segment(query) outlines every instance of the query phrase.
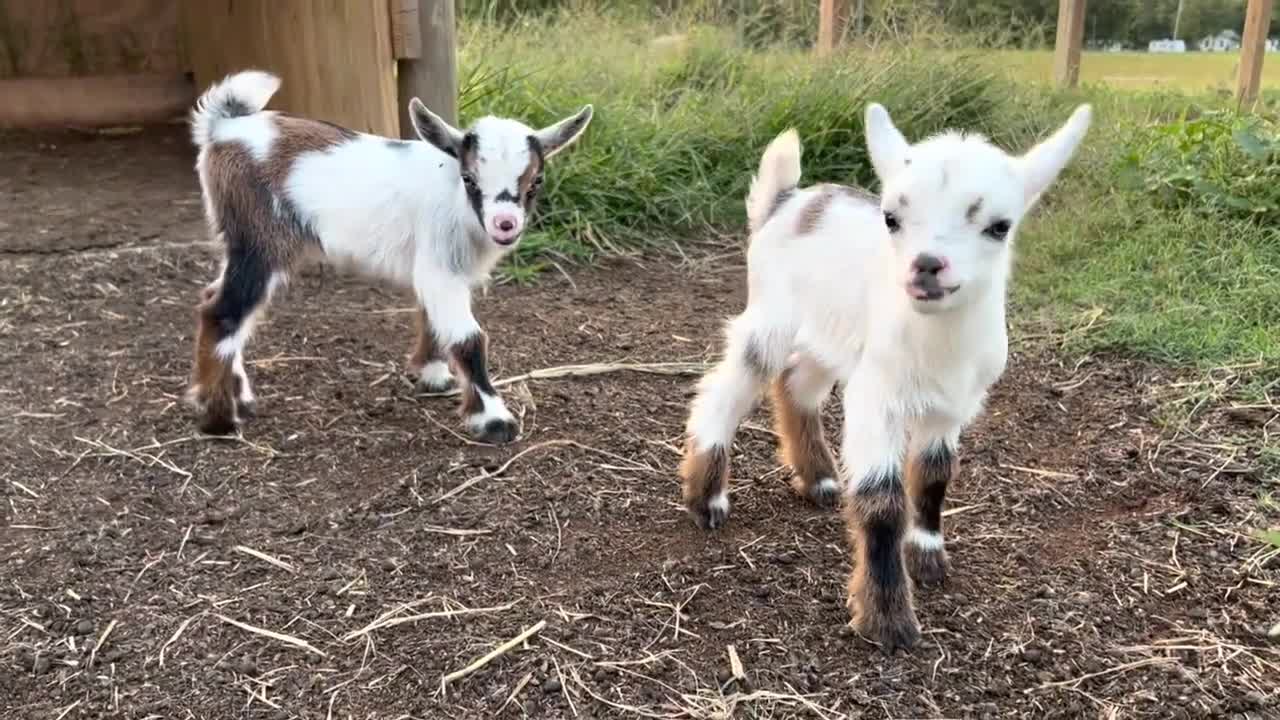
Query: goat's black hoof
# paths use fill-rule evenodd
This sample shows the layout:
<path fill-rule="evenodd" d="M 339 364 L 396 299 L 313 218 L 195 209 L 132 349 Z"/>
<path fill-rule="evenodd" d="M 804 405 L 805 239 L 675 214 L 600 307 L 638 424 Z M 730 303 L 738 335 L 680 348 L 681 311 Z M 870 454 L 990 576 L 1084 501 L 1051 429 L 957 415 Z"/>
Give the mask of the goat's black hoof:
<path fill-rule="evenodd" d="M 928 549 L 922 548 L 910 542 L 906 542 L 903 547 L 903 551 L 905 563 L 911 576 L 919 586 L 941 586 L 945 584 L 949 563 L 945 549 Z"/>
<path fill-rule="evenodd" d="M 838 482 L 832 478 L 822 478 L 810 484 L 804 484 L 798 477 L 795 481 L 804 488 L 803 493 L 808 500 L 818 507 L 824 509 L 831 509 L 838 505 L 840 496 Z"/>
<path fill-rule="evenodd" d="M 252 419 L 257 417 L 257 403 L 253 400 L 248 401 L 237 401 L 236 406 L 237 414 L 241 421 Z"/>
<path fill-rule="evenodd" d="M 728 520 L 730 507 L 726 496 L 715 496 L 709 499 L 705 498 L 697 499 L 687 505 L 687 510 L 697 526 L 704 530 L 719 530 Z"/>
<path fill-rule="evenodd" d="M 479 419 L 471 423 L 473 438 L 480 442 L 495 445 L 507 444 L 517 439 L 519 435 L 519 426 L 514 419 L 491 418 L 487 420 Z"/>
<path fill-rule="evenodd" d="M 232 416 L 206 413 L 202 415 L 198 422 L 198 427 L 201 432 L 208 435 L 223 436 L 234 434 L 238 426 L 236 419 Z"/>
<path fill-rule="evenodd" d="M 458 387 L 457 382 L 453 378 L 443 379 L 429 379 L 419 376 L 415 384 L 417 389 L 423 392 L 435 394 L 436 393 L 443 393 L 451 391 Z"/>

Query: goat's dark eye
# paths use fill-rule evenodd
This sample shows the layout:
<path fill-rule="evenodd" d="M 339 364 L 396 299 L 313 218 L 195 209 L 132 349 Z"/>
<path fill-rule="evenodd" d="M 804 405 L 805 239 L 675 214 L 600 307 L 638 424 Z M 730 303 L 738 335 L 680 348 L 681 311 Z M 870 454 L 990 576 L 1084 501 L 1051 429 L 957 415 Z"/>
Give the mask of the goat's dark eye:
<path fill-rule="evenodd" d="M 991 239 L 998 241 L 1004 241 L 1006 238 L 1011 228 L 1009 221 L 1004 220 L 1000 220 L 991 224 L 984 230 L 984 234 Z"/>
<path fill-rule="evenodd" d="M 462 179 L 465 186 L 474 189 L 477 185 L 476 178 L 471 174 L 467 173 L 462 175 Z"/>
<path fill-rule="evenodd" d="M 896 233 L 900 228 L 900 223 L 895 213 L 886 211 L 884 214 L 884 221 L 887 229 L 892 233 Z"/>

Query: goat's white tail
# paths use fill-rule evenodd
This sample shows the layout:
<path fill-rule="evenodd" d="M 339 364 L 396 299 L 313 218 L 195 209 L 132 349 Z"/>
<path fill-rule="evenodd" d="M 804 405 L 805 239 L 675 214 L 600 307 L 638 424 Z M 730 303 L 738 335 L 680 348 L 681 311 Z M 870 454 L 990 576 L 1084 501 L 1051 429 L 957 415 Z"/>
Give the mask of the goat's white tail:
<path fill-rule="evenodd" d="M 210 143 L 216 124 L 222 120 L 251 115 L 261 111 L 280 87 L 281 81 L 279 77 L 263 71 L 250 70 L 227 76 L 224 80 L 211 86 L 198 100 L 191 114 L 192 137 L 196 145 L 202 147 Z"/>
<path fill-rule="evenodd" d="M 775 211 L 785 194 L 795 189 L 801 179 L 801 144 L 796 130 L 790 128 L 774 139 L 765 150 L 761 160 L 758 173 L 752 180 L 746 202 L 750 232 L 757 232 Z"/>

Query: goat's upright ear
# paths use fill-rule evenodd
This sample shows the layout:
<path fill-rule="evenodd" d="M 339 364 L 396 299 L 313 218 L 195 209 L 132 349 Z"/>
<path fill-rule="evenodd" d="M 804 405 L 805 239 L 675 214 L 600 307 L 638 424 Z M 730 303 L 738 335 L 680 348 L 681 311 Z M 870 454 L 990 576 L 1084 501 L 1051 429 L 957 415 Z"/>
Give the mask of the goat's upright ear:
<path fill-rule="evenodd" d="M 1047 189 L 1070 160 L 1084 137 L 1091 123 L 1092 110 L 1090 105 L 1085 104 L 1078 107 L 1065 124 L 1051 136 L 1033 148 L 1018 160 L 1018 168 L 1023 180 L 1028 207 L 1034 204 L 1039 195 Z"/>
<path fill-rule="evenodd" d="M 575 114 L 552 125 L 537 131 L 534 136 L 541 146 L 545 158 L 550 158 L 577 140 L 585 130 L 593 116 L 593 106 L 588 104 Z"/>
<path fill-rule="evenodd" d="M 887 110 L 879 103 L 872 103 L 867 108 L 865 115 L 865 129 L 867 146 L 874 169 L 881 182 L 886 182 L 905 165 L 910 144 L 893 123 Z"/>
<path fill-rule="evenodd" d="M 460 157 L 464 133 L 453 127 L 428 109 L 416 96 L 409 102 L 409 114 L 415 131 L 419 138 L 431 144 L 442 151 L 456 158 Z"/>

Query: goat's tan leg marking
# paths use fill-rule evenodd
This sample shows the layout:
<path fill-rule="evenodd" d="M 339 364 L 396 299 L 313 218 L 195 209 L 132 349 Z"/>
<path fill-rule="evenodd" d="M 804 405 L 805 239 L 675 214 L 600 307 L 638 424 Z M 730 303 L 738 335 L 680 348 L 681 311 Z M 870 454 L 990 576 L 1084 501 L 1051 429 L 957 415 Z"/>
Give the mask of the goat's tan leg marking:
<path fill-rule="evenodd" d="M 442 392 L 450 389 L 457 384 L 450 370 L 448 360 L 437 342 L 431 323 L 424 308 L 419 307 L 415 314 L 416 336 L 410 350 L 407 365 L 408 372 L 416 382 L 429 392 Z"/>
<path fill-rule="evenodd" d="M 850 496 L 846 512 L 849 540 L 855 551 L 854 566 L 848 582 L 848 601 L 854 627 L 865 637 L 879 643 L 883 651 L 890 654 L 897 648 L 910 648 L 918 641 L 920 633 L 913 606 L 911 581 L 905 567 L 901 548 L 904 532 L 908 522 L 908 510 L 899 477 L 891 477 Z"/>
<path fill-rule="evenodd" d="M 949 564 L 942 534 L 942 513 L 947 486 L 958 470 L 958 457 L 945 442 L 935 442 L 911 457 L 907 466 L 907 490 L 913 506 L 913 522 L 904 547 L 907 565 L 916 583 L 931 585 L 944 583 Z"/>
<path fill-rule="evenodd" d="M 723 360 L 702 378 L 697 396 L 692 403 L 687 425 L 688 439 L 679 472 L 685 505 L 695 522 L 704 529 L 717 529 L 727 520 L 730 507 L 728 491 L 729 455 L 737 429 L 744 418 L 755 407 L 764 384 L 779 371 L 786 355 L 785 344 L 780 342 L 769 343 L 770 333 L 761 333 L 749 314 L 745 313 L 729 323 L 727 348 Z"/>
<path fill-rule="evenodd" d="M 810 358 L 801 357 L 794 360 L 772 384 L 772 403 L 776 430 L 779 436 L 781 461 L 793 470 L 792 487 L 800 495 L 821 507 L 831 507 L 838 501 L 837 463 L 825 439 L 821 408 L 834 383 L 834 376 Z"/>
<path fill-rule="evenodd" d="M 721 526 L 727 518 L 729 507 L 728 499 L 729 483 L 729 451 L 727 447 L 715 446 L 699 452 L 690 438 L 686 445 L 684 457 L 679 470 L 682 481 L 682 493 L 686 508 L 697 524 L 704 529 L 715 529 Z"/>
<path fill-rule="evenodd" d="M 218 324 L 214 310 L 218 291 L 218 287 L 211 287 L 202 292 L 202 301 L 196 309 L 197 322 L 194 346 L 194 363 L 191 384 L 188 397 L 200 412 L 199 429 L 210 434 L 226 434 L 232 432 L 240 421 L 237 411 L 235 379 L 231 360 L 220 357 L 216 350 L 219 339 Z"/>

